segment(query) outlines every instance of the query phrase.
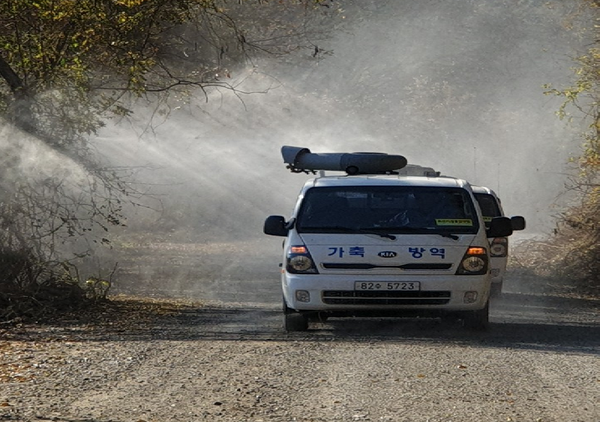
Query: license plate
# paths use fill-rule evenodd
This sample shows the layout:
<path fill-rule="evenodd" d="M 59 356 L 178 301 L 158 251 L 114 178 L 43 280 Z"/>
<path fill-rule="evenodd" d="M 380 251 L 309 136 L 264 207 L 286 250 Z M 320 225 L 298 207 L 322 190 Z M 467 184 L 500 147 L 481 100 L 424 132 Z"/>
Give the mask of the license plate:
<path fill-rule="evenodd" d="M 390 291 L 416 291 L 420 290 L 420 282 L 375 282 L 355 281 L 355 290 L 367 290 Z"/>

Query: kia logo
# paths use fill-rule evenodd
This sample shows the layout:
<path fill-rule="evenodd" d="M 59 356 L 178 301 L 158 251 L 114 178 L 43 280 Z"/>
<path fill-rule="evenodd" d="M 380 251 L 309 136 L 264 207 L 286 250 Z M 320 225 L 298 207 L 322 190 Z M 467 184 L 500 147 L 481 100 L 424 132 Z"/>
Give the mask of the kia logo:
<path fill-rule="evenodd" d="M 384 258 L 392 258 L 397 256 L 397 253 L 393 251 L 382 251 L 378 253 L 378 256 Z"/>

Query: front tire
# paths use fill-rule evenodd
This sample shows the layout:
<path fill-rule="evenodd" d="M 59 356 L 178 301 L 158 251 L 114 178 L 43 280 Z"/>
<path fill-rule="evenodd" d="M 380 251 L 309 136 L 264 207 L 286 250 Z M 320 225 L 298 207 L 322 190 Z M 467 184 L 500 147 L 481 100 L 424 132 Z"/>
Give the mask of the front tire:
<path fill-rule="evenodd" d="M 469 311 L 464 314 L 463 321 L 465 327 L 470 329 L 477 330 L 486 330 L 489 326 L 489 299 L 484 308 L 479 310 L 473 311 Z"/>
<path fill-rule="evenodd" d="M 499 282 L 501 283 L 492 283 L 491 288 L 490 296 L 493 298 L 497 298 L 501 297 L 502 293 L 503 282 Z"/>
<path fill-rule="evenodd" d="M 296 312 L 284 314 L 284 326 L 285 330 L 289 332 L 298 331 L 306 331 L 309 325 L 307 317 L 301 313 Z"/>
<path fill-rule="evenodd" d="M 309 323 L 308 317 L 304 314 L 296 311 L 288 307 L 286 303 L 284 297 L 283 302 L 284 326 L 285 330 L 289 332 L 296 331 L 305 331 L 308 329 Z"/>

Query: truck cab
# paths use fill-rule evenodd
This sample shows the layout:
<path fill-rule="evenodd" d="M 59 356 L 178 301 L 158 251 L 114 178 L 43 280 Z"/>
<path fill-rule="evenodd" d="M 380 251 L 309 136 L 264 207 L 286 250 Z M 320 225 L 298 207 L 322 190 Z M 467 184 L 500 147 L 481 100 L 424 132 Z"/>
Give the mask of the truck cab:
<path fill-rule="evenodd" d="M 492 219 L 487 227 L 470 183 L 460 179 L 438 176 L 410 176 L 388 169 L 378 172 L 375 164 L 365 173 L 360 171 L 361 164 L 356 161 L 351 174 L 317 177 L 307 180 L 299 194 L 294 209 L 289 217 L 274 215 L 265 219 L 264 234 L 285 237 L 283 245 L 281 279 L 285 330 L 302 331 L 308 329 L 312 321 L 334 317 L 361 316 L 451 316 L 460 318 L 467 327 L 486 328 L 489 321 L 489 301 L 491 290 L 490 237 L 509 236 L 512 232 L 511 219 L 501 216 Z M 301 166 L 289 150 L 283 159 L 296 170 Z M 326 157 L 338 163 L 337 158 L 321 156 L 315 166 L 322 166 Z M 349 156 L 342 166 L 355 163 Z M 312 154 L 306 148 L 302 154 Z"/>
<path fill-rule="evenodd" d="M 509 239 L 505 236 L 493 237 L 489 238 L 490 246 L 490 256 L 492 283 L 492 297 L 499 297 L 502 292 L 509 254 Z M 481 209 L 485 225 L 489 225 L 493 218 L 505 216 L 500 199 L 492 189 L 482 186 L 472 186 L 475 197 Z M 514 216 L 510 218 L 513 231 L 521 230 L 525 229 L 525 219 L 521 216 Z"/>

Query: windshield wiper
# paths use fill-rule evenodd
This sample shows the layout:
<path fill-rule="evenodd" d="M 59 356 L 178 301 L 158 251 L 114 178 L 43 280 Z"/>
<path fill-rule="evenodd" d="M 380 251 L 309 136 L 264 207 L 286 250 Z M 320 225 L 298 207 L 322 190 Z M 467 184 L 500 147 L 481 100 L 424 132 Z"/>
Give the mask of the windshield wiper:
<path fill-rule="evenodd" d="M 459 238 L 459 236 L 449 233 L 436 233 L 439 235 L 443 237 L 445 237 L 450 238 L 454 240 L 458 240 Z"/>
<path fill-rule="evenodd" d="M 397 237 L 388 233 L 381 232 L 374 230 L 347 227 L 343 226 L 337 226 L 315 227 L 310 227 L 302 227 L 301 230 L 303 231 L 310 230 L 337 231 L 341 231 L 347 233 L 351 233 L 368 234 L 375 235 L 393 240 Z"/>
<path fill-rule="evenodd" d="M 377 230 L 372 230 L 360 228 L 357 229 L 352 229 L 350 230 L 354 230 L 359 233 L 368 234 L 378 235 L 378 236 L 394 240 L 397 238 L 393 235 L 388 233 L 376 231 Z"/>
<path fill-rule="evenodd" d="M 396 233 L 398 232 L 403 233 L 431 234 L 439 235 L 440 236 L 449 238 L 454 240 L 458 240 L 459 238 L 457 235 L 450 233 L 435 231 L 436 229 L 428 227 L 409 227 L 405 226 L 403 227 L 386 227 L 387 230 Z"/>

